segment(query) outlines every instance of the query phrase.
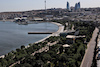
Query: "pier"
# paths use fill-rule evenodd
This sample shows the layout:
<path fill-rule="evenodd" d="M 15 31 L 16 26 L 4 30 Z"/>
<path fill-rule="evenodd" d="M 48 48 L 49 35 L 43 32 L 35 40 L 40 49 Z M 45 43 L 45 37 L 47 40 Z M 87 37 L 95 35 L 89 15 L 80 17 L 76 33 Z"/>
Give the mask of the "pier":
<path fill-rule="evenodd" d="M 28 32 L 28 34 L 51 34 L 55 32 L 53 32 Z"/>

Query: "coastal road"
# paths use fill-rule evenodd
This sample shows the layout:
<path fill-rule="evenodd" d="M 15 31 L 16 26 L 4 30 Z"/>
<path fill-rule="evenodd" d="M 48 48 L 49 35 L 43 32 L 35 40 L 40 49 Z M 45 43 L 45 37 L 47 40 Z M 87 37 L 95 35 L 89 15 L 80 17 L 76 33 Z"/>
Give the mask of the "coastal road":
<path fill-rule="evenodd" d="M 96 27 L 94 31 L 91 39 L 87 46 L 87 49 L 83 59 L 80 67 L 91 67 L 92 62 L 94 53 L 94 49 L 96 45 L 95 38 L 96 40 L 97 34 L 99 31 L 98 27 L 97 29 Z"/>
<path fill-rule="evenodd" d="M 97 67 L 100 67 L 100 60 L 97 60 Z"/>

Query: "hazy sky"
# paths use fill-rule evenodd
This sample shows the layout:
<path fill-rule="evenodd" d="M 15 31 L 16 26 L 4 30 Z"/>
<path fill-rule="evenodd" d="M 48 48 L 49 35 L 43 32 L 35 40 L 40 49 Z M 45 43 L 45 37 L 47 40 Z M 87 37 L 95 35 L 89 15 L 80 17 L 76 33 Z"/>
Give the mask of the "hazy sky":
<path fill-rule="evenodd" d="M 24 11 L 38 9 L 44 9 L 44 0 L 0 0 L 0 12 L 9 11 Z M 74 6 L 76 4 L 74 3 L 80 2 L 81 3 L 81 7 L 85 8 L 85 7 L 89 8 L 87 7 L 100 7 L 100 0 L 45 0 L 47 1 L 47 8 L 66 8 L 66 5 L 67 1 L 70 3 L 70 6 Z"/>

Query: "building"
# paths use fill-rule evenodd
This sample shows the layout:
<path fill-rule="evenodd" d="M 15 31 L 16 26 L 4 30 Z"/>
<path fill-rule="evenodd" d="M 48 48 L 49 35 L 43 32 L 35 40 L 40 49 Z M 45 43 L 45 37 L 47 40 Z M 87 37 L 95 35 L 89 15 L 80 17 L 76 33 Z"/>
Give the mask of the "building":
<path fill-rule="evenodd" d="M 52 20 L 53 19 L 53 15 L 46 15 L 45 18 L 47 20 Z"/>
<path fill-rule="evenodd" d="M 78 2 L 77 7 L 79 10 L 80 8 L 80 2 Z"/>
<path fill-rule="evenodd" d="M 44 17 L 49 18 L 53 18 L 53 15 L 47 15 Z"/>
<path fill-rule="evenodd" d="M 68 35 L 71 35 L 72 34 L 73 36 L 76 31 L 74 30 L 68 30 L 70 31 L 60 33 L 60 36 L 65 37 Z"/>
<path fill-rule="evenodd" d="M 34 21 L 43 21 L 43 18 L 38 17 L 34 17 Z"/>
<path fill-rule="evenodd" d="M 78 4 L 76 2 L 75 6 L 75 10 L 79 9 L 77 8 Z"/>
<path fill-rule="evenodd" d="M 69 2 L 67 2 L 67 10 L 70 10 Z"/>
<path fill-rule="evenodd" d="M 80 2 L 79 2 L 75 4 L 75 10 L 80 9 Z"/>

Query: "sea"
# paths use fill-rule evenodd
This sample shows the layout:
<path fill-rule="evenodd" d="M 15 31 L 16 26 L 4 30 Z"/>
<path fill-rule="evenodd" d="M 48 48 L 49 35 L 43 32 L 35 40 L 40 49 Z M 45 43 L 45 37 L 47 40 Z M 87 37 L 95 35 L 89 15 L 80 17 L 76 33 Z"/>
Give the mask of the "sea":
<path fill-rule="evenodd" d="M 20 25 L 14 22 L 7 21 L 5 22 L 0 21 L 0 56 L 3 55 L 7 54 L 8 53 L 13 50 L 17 50 L 16 49 L 21 47 L 22 45 L 26 46 L 31 43 L 33 43 L 42 39 L 50 35 L 51 34 L 28 34 L 28 32 L 56 32 L 58 30 L 58 26 L 49 22 L 29 22 L 33 24 L 24 25 Z"/>

